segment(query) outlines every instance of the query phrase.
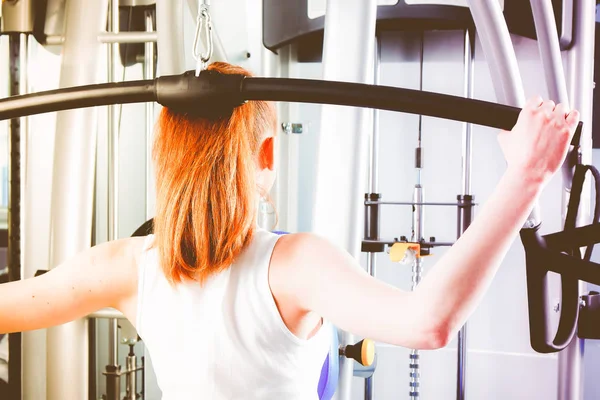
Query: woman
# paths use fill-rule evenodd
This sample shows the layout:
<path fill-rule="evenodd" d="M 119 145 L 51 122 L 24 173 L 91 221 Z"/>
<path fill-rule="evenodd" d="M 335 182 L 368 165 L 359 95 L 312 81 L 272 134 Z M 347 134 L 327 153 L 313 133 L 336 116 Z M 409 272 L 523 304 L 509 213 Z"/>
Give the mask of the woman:
<path fill-rule="evenodd" d="M 414 293 L 402 291 L 368 276 L 351 256 L 314 234 L 293 234 L 280 237 L 255 227 L 257 198 L 266 195 L 274 180 L 276 114 L 272 103 L 251 101 L 221 118 L 206 119 L 163 109 L 158 122 L 154 149 L 157 189 L 157 211 L 154 236 L 118 240 L 91 248 L 40 277 L 0 285 L 0 333 L 39 329 L 75 320 L 103 307 L 116 307 L 134 324 L 150 352 L 164 399 L 202 398 L 207 399 L 315 399 L 319 373 L 329 347 L 326 324 L 375 340 L 416 349 L 436 349 L 446 345 L 475 309 L 545 185 L 562 164 L 579 118 L 579 113 L 537 97 L 529 101 L 511 132 L 500 132 L 499 139 L 509 167 L 473 224 L 427 275 Z M 222 73 L 248 73 L 240 68 L 217 62 L 209 68 Z"/>

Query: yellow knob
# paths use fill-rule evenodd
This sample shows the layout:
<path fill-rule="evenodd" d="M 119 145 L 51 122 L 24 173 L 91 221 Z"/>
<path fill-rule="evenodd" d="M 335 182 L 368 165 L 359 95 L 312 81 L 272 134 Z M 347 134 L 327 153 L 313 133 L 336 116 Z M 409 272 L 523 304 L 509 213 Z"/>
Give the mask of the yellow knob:
<path fill-rule="evenodd" d="M 374 361 L 375 353 L 375 346 L 373 341 L 369 339 L 364 339 L 359 342 L 353 345 L 348 345 L 344 347 L 342 353 L 345 357 L 354 359 L 355 360 L 362 365 L 367 367 L 372 365 Z"/>
<path fill-rule="evenodd" d="M 369 339 L 364 339 L 361 350 L 361 364 L 364 366 L 370 366 L 373 364 L 375 355 L 375 345 L 373 341 Z"/>

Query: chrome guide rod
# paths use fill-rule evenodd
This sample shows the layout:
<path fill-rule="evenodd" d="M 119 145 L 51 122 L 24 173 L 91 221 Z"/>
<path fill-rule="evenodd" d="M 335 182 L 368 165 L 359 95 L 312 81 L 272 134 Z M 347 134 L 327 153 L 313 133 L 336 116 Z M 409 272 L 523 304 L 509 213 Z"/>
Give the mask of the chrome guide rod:
<path fill-rule="evenodd" d="M 475 32 L 467 28 L 464 38 L 464 96 L 467 98 L 473 98 L 474 94 L 474 71 L 475 49 Z M 471 168 L 472 160 L 472 125 L 464 122 L 462 136 L 462 190 L 463 196 L 471 195 L 471 184 L 472 172 Z M 457 392 L 456 396 L 457 400 L 465 400 L 466 382 L 467 340 L 467 323 L 458 331 L 457 356 Z M 461 229 L 469 228 L 462 219 L 463 214 L 461 210 L 460 215 L 460 220 Z"/>
<path fill-rule="evenodd" d="M 378 193 L 379 159 L 379 119 L 381 110 L 377 109 L 373 109 L 373 128 L 372 130 L 370 148 L 371 148 L 370 161 L 369 189 L 370 193 Z M 381 40 L 380 36 L 376 36 L 374 45 L 375 47 L 374 76 L 374 85 L 380 85 L 381 63 Z"/>
<path fill-rule="evenodd" d="M 424 211 L 423 207 L 424 197 L 422 182 L 423 152 L 422 145 L 422 124 L 423 116 L 419 113 L 417 147 L 415 150 L 415 167 L 417 171 L 417 178 L 413 193 L 413 208 L 412 231 L 411 241 L 419 243 L 424 235 Z M 420 364 L 419 360 L 420 356 L 418 350 L 412 349 L 409 355 L 409 396 L 412 400 L 420 398 Z M 412 271 L 412 281 L 411 290 L 415 291 L 422 278 L 423 262 L 421 257 L 417 256 L 413 262 Z M 421 32 L 419 90 L 423 91 L 424 69 L 425 31 Z"/>
<path fill-rule="evenodd" d="M 473 98 L 474 94 L 474 73 L 475 51 L 475 33 L 471 30 L 466 30 L 464 40 L 464 66 L 465 70 L 464 79 L 464 96 L 467 98 Z M 462 136 L 462 190 L 463 194 L 467 195 L 471 194 L 472 187 L 471 183 L 472 175 L 471 169 L 472 159 L 472 124 L 464 122 Z"/>
<path fill-rule="evenodd" d="M 152 149 L 154 125 L 154 102 L 149 102 L 145 104 L 146 122 L 146 167 L 145 171 L 146 187 L 146 219 L 151 218 L 154 214 L 155 203 L 154 198 L 154 183 L 152 175 Z M 144 79 L 155 79 L 155 47 L 154 43 L 146 42 L 144 56 Z M 154 23 L 153 16 L 151 11 L 146 11 L 145 16 L 145 25 L 147 33 L 153 33 L 154 29 Z"/>
<path fill-rule="evenodd" d="M 118 237 L 118 215 L 119 195 L 118 191 L 119 187 L 118 181 L 119 151 L 119 126 L 118 105 L 108 106 L 108 130 L 107 134 L 108 146 L 108 229 L 108 241 L 116 240 Z M 108 344 L 109 350 L 109 365 L 118 365 L 118 324 L 116 319 L 110 319 L 108 324 L 109 336 L 109 340 Z M 108 45 L 108 82 L 117 82 L 117 64 L 119 61 L 119 43 L 113 43 Z M 114 35 L 119 32 L 119 0 L 111 0 L 110 11 L 110 30 Z"/>

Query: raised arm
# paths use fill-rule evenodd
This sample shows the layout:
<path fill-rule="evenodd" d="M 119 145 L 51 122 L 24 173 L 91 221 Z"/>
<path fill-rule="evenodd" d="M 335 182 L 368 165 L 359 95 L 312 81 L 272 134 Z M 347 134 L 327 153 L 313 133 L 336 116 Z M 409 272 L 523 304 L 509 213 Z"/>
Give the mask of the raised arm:
<path fill-rule="evenodd" d="M 577 111 L 568 114 L 562 106 L 536 98 L 529 102 L 521 114 L 518 123 L 511 132 L 500 132 L 499 139 L 508 163 L 507 170 L 489 199 L 468 229 L 448 252 L 440 259 L 414 292 L 405 292 L 370 277 L 359 267 L 354 259 L 325 240 L 309 234 L 295 235 L 280 239 L 273 257 L 277 267 L 272 274 L 274 296 L 281 292 L 282 298 L 294 303 L 302 312 L 313 312 L 331 321 L 340 328 L 375 340 L 412 348 L 431 349 L 445 346 L 474 311 L 545 185 L 562 164 L 579 118 Z"/>
<path fill-rule="evenodd" d="M 113 307 L 123 312 L 130 320 L 135 321 L 135 302 L 137 277 L 136 272 L 136 256 L 140 253 L 143 239 L 131 238 L 102 244 L 84 251 L 71 259 L 41 276 L 0 285 L 0 333 L 8 333 L 45 328 L 65 323 L 85 316 L 92 312 L 105 307 Z"/>

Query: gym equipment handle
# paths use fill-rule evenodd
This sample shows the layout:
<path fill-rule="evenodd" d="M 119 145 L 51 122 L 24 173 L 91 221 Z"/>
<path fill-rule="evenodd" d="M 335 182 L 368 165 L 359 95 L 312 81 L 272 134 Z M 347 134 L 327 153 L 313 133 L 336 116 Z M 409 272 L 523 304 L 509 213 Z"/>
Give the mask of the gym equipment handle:
<path fill-rule="evenodd" d="M 194 70 L 180 75 L 158 77 L 154 80 L 146 80 L 73 87 L 0 99 L 0 120 L 22 117 L 36 114 L 96 106 L 157 101 L 164 106 L 183 112 L 201 116 L 216 117 L 248 100 L 281 101 L 338 105 L 371 108 L 417 114 L 471 123 L 501 129 L 512 129 L 518 118 L 521 109 L 504 105 L 449 95 L 402 88 L 354 83 L 300 79 L 245 77 L 241 75 L 226 75 L 210 71 L 202 71 L 199 77 L 194 77 Z M 573 144 L 578 146 L 582 127 L 580 122 L 573 139 Z"/>

